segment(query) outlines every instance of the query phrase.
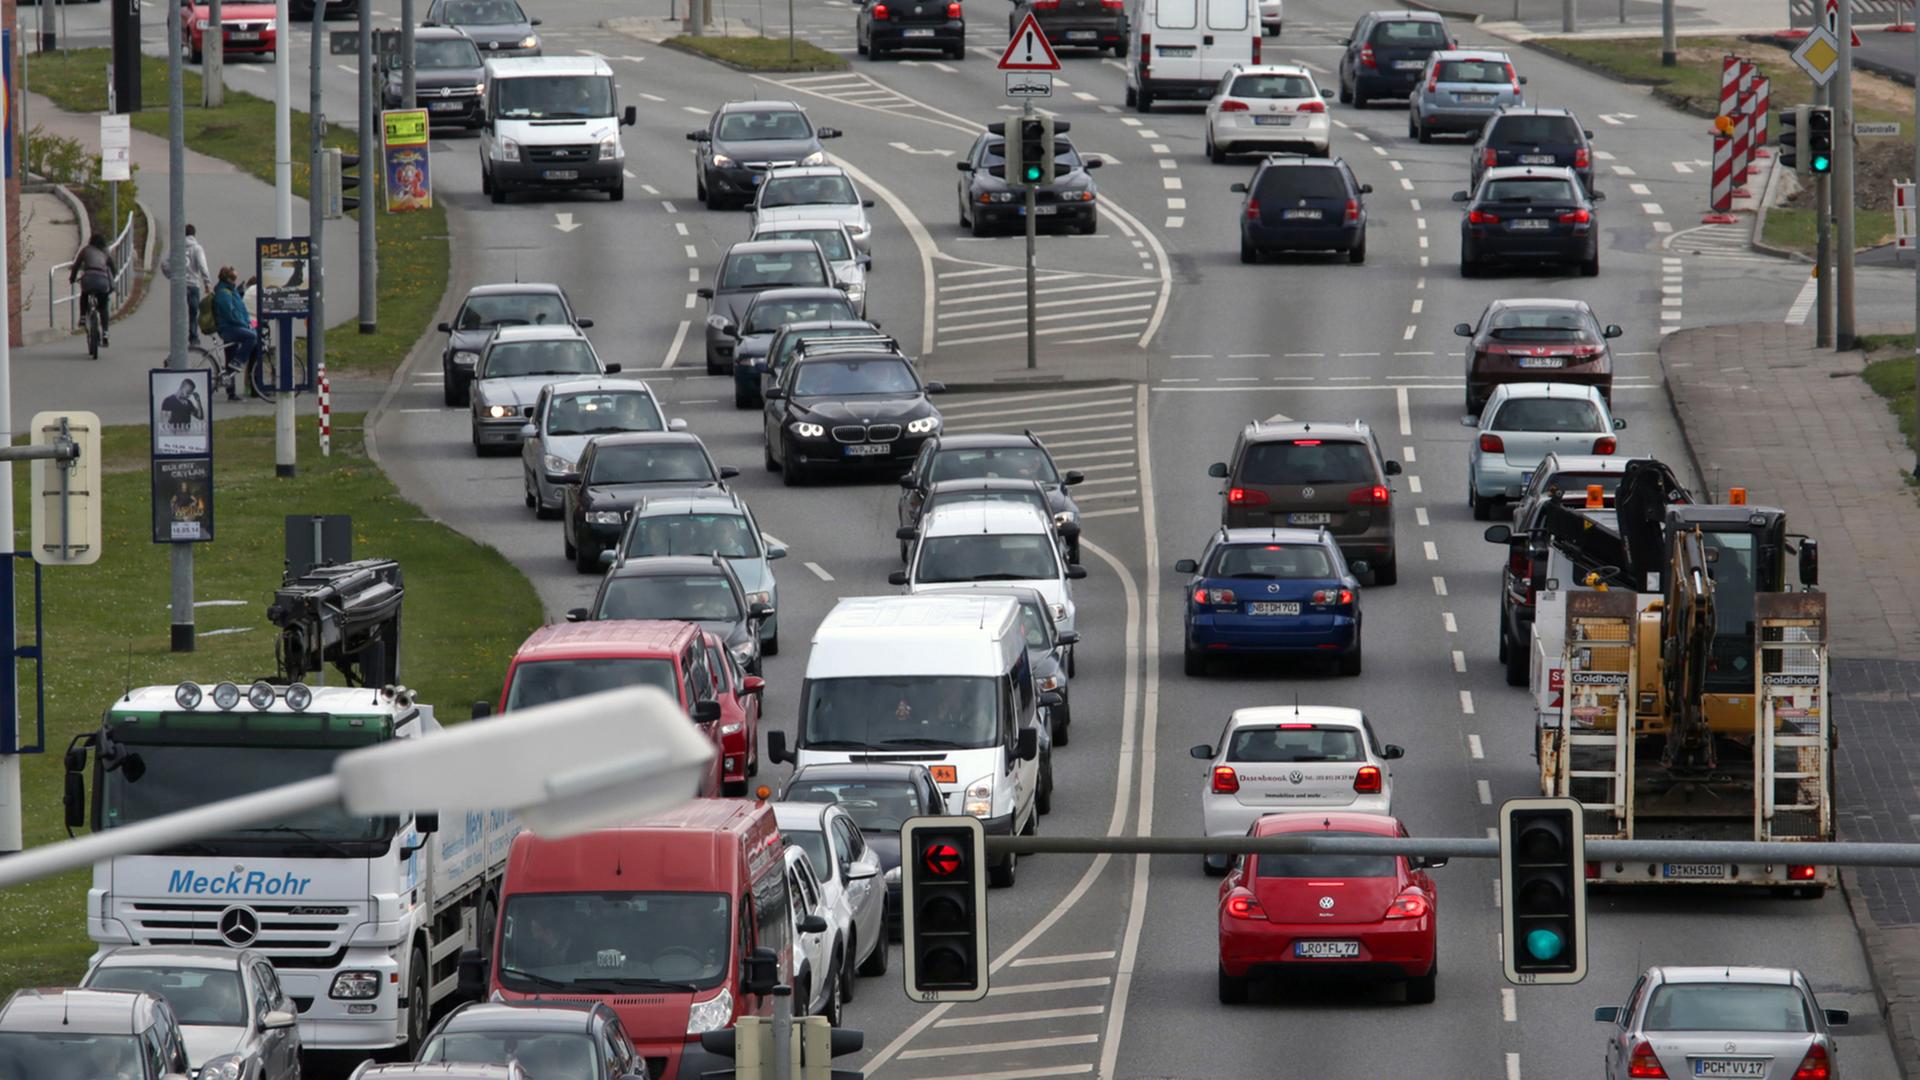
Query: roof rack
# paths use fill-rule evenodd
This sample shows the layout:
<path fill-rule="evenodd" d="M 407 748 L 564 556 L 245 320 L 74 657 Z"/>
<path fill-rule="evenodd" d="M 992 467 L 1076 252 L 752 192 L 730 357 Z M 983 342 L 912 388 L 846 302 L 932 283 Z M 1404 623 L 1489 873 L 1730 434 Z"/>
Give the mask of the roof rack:
<path fill-rule="evenodd" d="M 859 335 L 835 337 L 804 338 L 797 346 L 792 358 L 796 360 L 805 357 L 849 353 L 870 353 L 877 350 L 904 356 L 897 339 L 886 335 Z"/>

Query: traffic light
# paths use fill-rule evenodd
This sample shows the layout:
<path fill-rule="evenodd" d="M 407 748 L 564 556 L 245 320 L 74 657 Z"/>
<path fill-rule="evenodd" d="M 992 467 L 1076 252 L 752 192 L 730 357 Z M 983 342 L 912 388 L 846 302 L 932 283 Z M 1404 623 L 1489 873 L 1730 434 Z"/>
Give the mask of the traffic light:
<path fill-rule="evenodd" d="M 1521 985 L 1580 982 L 1586 973 L 1585 861 L 1582 811 L 1577 800 L 1557 798 L 1509 799 L 1501 808 L 1500 842 L 1503 966 L 1507 980 Z"/>
<path fill-rule="evenodd" d="M 30 442 L 36 447 L 56 447 L 57 457 L 31 459 L 30 472 L 32 553 L 36 562 L 43 565 L 88 565 L 97 561 L 101 552 L 102 526 L 102 467 L 100 459 L 100 421 L 93 412 L 55 411 L 36 414 L 29 423 Z"/>
<path fill-rule="evenodd" d="M 1815 175 L 1829 174 L 1832 169 L 1833 139 L 1833 113 L 1831 107 L 1819 106 L 1807 106 L 1806 123 L 1807 132 L 1806 139 L 1808 168 Z"/>
<path fill-rule="evenodd" d="M 969 816 L 924 816 L 911 818 L 902 824 L 904 977 L 907 996 L 916 1002 L 969 1001 L 983 998 L 988 991 L 986 904 L 987 867 L 984 832 L 979 819 Z"/>
<path fill-rule="evenodd" d="M 1808 105 L 1796 105 L 1781 112 L 1778 117 L 1779 130 L 1775 134 L 1776 156 L 1780 165 L 1792 171 L 1803 180 L 1808 176 L 1807 165 L 1806 141 L 1808 132 L 1807 118 L 1809 110 Z"/>
<path fill-rule="evenodd" d="M 1016 182 L 1031 186 L 1048 183 L 1052 177 L 1052 143 L 1049 120 L 1045 116 L 1020 119 L 1018 133 L 1019 170 Z M 1008 179 L 1016 180 L 1011 173 Z"/>
<path fill-rule="evenodd" d="M 824 1017 L 810 1016 L 797 1021 L 796 1041 L 801 1062 L 797 1080 L 861 1080 L 864 1071 L 857 1069 L 834 1069 L 831 1064 L 833 1058 L 859 1052 L 864 1046 L 864 1034 L 861 1030 L 836 1028 Z"/>
<path fill-rule="evenodd" d="M 774 1074 L 772 1021 L 767 1018 L 756 1016 L 740 1016 L 732 1028 L 703 1032 L 700 1037 L 701 1047 L 710 1053 L 733 1060 L 734 1066 L 730 1072 L 717 1074 L 709 1071 L 708 1077 L 729 1076 L 734 1080 L 770 1080 Z"/>
<path fill-rule="evenodd" d="M 348 170 L 356 170 L 363 163 L 360 155 L 342 151 L 339 156 L 340 170 L 338 190 L 342 214 L 350 212 L 360 207 L 361 198 L 345 194 L 360 187 L 362 177 Z"/>

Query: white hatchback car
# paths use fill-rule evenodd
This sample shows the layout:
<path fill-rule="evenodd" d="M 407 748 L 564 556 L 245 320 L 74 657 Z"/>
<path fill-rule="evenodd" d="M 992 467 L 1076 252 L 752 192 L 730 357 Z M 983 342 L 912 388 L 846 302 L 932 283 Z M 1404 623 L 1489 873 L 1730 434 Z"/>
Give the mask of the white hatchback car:
<path fill-rule="evenodd" d="M 839 929 L 826 906 L 816 872 L 804 849 L 790 845 L 785 852 L 792 923 L 794 1010 L 796 1016 L 816 1015 L 825 1017 L 836 1027 L 840 1022 L 844 991 L 835 960 L 841 955 Z"/>
<path fill-rule="evenodd" d="M 842 1000 L 854 999 L 853 974 L 876 975 L 885 973 L 888 959 L 885 930 L 885 889 L 879 855 L 867 843 L 851 816 L 835 803 L 783 802 L 774 804 L 776 822 L 788 843 L 806 851 L 818 878 L 823 903 L 842 943 Z"/>
<path fill-rule="evenodd" d="M 1326 100 L 1334 94 L 1319 89 L 1309 71 L 1300 65 L 1271 64 L 1267 65 L 1237 65 L 1225 74 L 1206 108 L 1206 149 L 1211 162 L 1225 163 L 1229 155 L 1274 152 L 1301 152 L 1322 158 L 1330 154 L 1330 120 Z"/>
<path fill-rule="evenodd" d="M 1463 425 L 1477 428 L 1477 437 L 1469 449 L 1469 502 L 1478 521 L 1492 519 L 1501 504 L 1518 499 L 1528 486 L 1532 474 L 1549 454 L 1612 456 L 1618 447 L 1615 432 L 1627 426 L 1624 420 L 1614 418 L 1598 388 L 1578 384 L 1545 382 L 1541 383 L 1507 383 L 1497 386 L 1478 416 L 1462 416 Z"/>
<path fill-rule="evenodd" d="M 890 584 L 907 587 L 911 593 L 1020 585 L 1034 588 L 1046 599 L 1058 633 L 1076 632 L 1076 611 L 1069 582 L 1087 577 L 1086 568 L 1068 563 L 1056 536 L 1054 523 L 1032 506 L 1005 502 L 968 502 L 945 506 L 924 515 L 907 570 L 889 575 Z"/>
<path fill-rule="evenodd" d="M 1243 836 L 1260 817 L 1273 813 L 1332 811 L 1391 814 L 1393 761 L 1403 757 L 1403 748 L 1381 742 L 1367 717 L 1358 709 L 1322 706 L 1263 706 L 1238 709 L 1231 715 L 1217 745 L 1201 744 L 1191 748 L 1191 757 L 1211 763 L 1202 795 L 1203 829 L 1206 836 Z M 1208 873 L 1223 874 L 1232 860 L 1226 856 L 1205 856 Z"/>
<path fill-rule="evenodd" d="M 846 172 L 836 165 L 778 168 L 767 173 L 754 194 L 752 228 L 757 233 L 782 222 L 828 220 L 844 224 L 860 255 L 871 256 L 871 224 L 865 211 L 875 206 L 873 200 L 864 197 Z"/>

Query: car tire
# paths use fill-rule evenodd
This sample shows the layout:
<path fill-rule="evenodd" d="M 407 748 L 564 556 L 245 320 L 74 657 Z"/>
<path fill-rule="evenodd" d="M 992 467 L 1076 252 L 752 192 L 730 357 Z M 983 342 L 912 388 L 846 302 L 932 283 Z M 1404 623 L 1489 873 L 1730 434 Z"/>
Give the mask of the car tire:
<path fill-rule="evenodd" d="M 428 1033 L 431 1029 L 430 1016 L 431 1009 L 428 1000 L 428 968 L 427 953 L 416 945 L 411 954 L 408 993 L 409 1001 L 405 1052 L 409 1060 L 416 1057 L 424 1047 Z"/>
<path fill-rule="evenodd" d="M 1417 122 L 1416 115 L 1411 109 L 1408 116 L 1408 137 L 1418 139 L 1423 142 L 1430 141 L 1426 139 L 1419 139 L 1421 133 Z"/>
<path fill-rule="evenodd" d="M 1243 1004 L 1248 1000 L 1248 978 L 1231 976 L 1221 967 L 1218 972 L 1218 981 L 1217 992 L 1219 1003 L 1228 1005 Z"/>
<path fill-rule="evenodd" d="M 857 930 L 851 930 L 849 938 L 849 947 L 844 955 L 839 977 L 842 1005 L 855 1001 L 857 989 L 856 973 L 857 969 L 857 955 L 858 945 Z"/>
<path fill-rule="evenodd" d="M 977 213 L 971 216 L 968 226 L 971 236 L 981 238 L 989 235 L 989 229 L 984 219 Z"/>
<path fill-rule="evenodd" d="M 1124 93 L 1124 106 L 1130 108 L 1136 106 L 1137 96 L 1136 90 L 1132 87 L 1126 87 Z"/>
<path fill-rule="evenodd" d="M 989 885 L 994 888 L 1010 888 L 1015 884 L 1017 873 L 1017 855 L 1009 853 L 989 869 Z"/>
<path fill-rule="evenodd" d="M 570 562 L 576 558 L 576 550 L 568 530 L 563 526 L 562 532 L 563 548 L 563 557 Z"/>
<path fill-rule="evenodd" d="M 1071 720 L 1070 701 L 1063 696 L 1063 703 L 1052 710 L 1051 717 L 1052 722 L 1051 727 L 1052 741 L 1056 747 L 1068 745 L 1070 741 L 1070 730 Z"/>
<path fill-rule="evenodd" d="M 781 471 L 784 485 L 790 487 L 799 486 L 803 479 L 798 464 L 792 460 L 791 454 L 786 449 L 783 443 L 783 450 L 781 458 Z"/>
<path fill-rule="evenodd" d="M 870 61 L 878 62 L 884 58 L 885 53 L 878 43 L 870 41 L 867 54 Z"/>
<path fill-rule="evenodd" d="M 1501 636 L 1504 654 L 1502 658 L 1507 686 L 1522 687 L 1528 685 L 1530 673 L 1530 659 L 1527 650 L 1523 649 L 1517 641 L 1510 641 L 1503 628 Z"/>
<path fill-rule="evenodd" d="M 459 388 L 455 378 L 443 369 L 443 404 L 449 407 L 457 407 L 461 405 Z"/>
<path fill-rule="evenodd" d="M 1357 242 L 1351 246 L 1348 253 L 1351 264 L 1361 264 L 1365 262 L 1367 249 L 1366 234 L 1363 228 Z"/>
<path fill-rule="evenodd" d="M 753 408 L 762 403 L 756 400 L 757 396 L 744 389 L 736 382 L 733 398 L 735 408 L 744 410 Z"/>
<path fill-rule="evenodd" d="M 777 630 L 772 636 L 764 640 L 762 644 L 761 653 L 762 657 L 771 656 L 777 656 L 779 653 L 779 638 Z"/>
<path fill-rule="evenodd" d="M 1123 38 L 1120 43 L 1113 46 L 1113 56 L 1118 59 L 1123 59 L 1128 56 L 1129 48 L 1129 43 Z"/>
<path fill-rule="evenodd" d="M 883 932 L 878 944 L 867 958 L 861 962 L 857 970 L 859 975 L 869 977 L 883 976 L 888 970 L 889 952 L 887 937 Z"/>
<path fill-rule="evenodd" d="M 505 184 L 496 179 L 491 185 L 489 193 L 492 204 L 501 205 L 505 204 L 509 193 Z"/>
<path fill-rule="evenodd" d="M 1343 78 L 1339 82 L 1337 92 L 1337 99 L 1340 104 L 1351 104 L 1353 100 L 1352 92 L 1347 87 Z"/>
<path fill-rule="evenodd" d="M 1352 94 L 1352 105 L 1357 110 L 1364 110 L 1369 106 L 1370 100 L 1367 95 L 1360 91 L 1357 82 Z"/>
<path fill-rule="evenodd" d="M 530 473 L 523 469 L 523 500 L 528 509 L 539 510 L 539 499 Z"/>
<path fill-rule="evenodd" d="M 1354 647 L 1346 654 L 1341 657 L 1338 664 L 1340 675 L 1344 677 L 1357 677 L 1361 675 L 1363 670 L 1363 655 L 1361 635 L 1357 627 Z"/>
<path fill-rule="evenodd" d="M 1240 261 L 1244 264 L 1257 264 L 1259 260 L 1259 252 L 1243 234 L 1241 241 L 1240 252 Z"/>
<path fill-rule="evenodd" d="M 1153 102 L 1153 97 L 1149 89 L 1143 82 L 1135 95 L 1134 106 L 1138 113 L 1145 114 L 1150 113 Z"/>
<path fill-rule="evenodd" d="M 860 39 L 856 33 L 856 54 L 864 56 L 869 54 L 869 48 L 865 41 Z"/>
<path fill-rule="evenodd" d="M 770 473 L 778 473 L 781 468 L 780 464 L 773 455 L 771 444 L 766 442 L 763 434 L 763 462 L 765 470 Z"/>
<path fill-rule="evenodd" d="M 624 201 L 624 180 L 608 190 L 609 201 L 614 202 L 619 202 Z"/>
<path fill-rule="evenodd" d="M 1600 265 L 1597 250 L 1591 257 L 1582 261 L 1579 266 L 1579 273 L 1585 277 L 1598 277 L 1600 270 Z"/>
<path fill-rule="evenodd" d="M 1210 128 L 1205 135 L 1205 150 L 1210 161 L 1214 164 L 1227 164 L 1228 154 L 1219 148 L 1213 139 Z"/>
<path fill-rule="evenodd" d="M 594 573 L 601 572 L 602 568 L 599 562 L 600 550 L 598 546 L 589 541 L 577 544 L 574 558 L 576 570 L 580 573 Z"/>
<path fill-rule="evenodd" d="M 1477 491 L 1470 491 L 1470 504 L 1474 520 L 1479 521 L 1493 520 L 1495 500 L 1480 496 Z"/>
<path fill-rule="evenodd" d="M 1437 985 L 1437 959 L 1433 966 L 1425 975 L 1407 980 L 1404 985 L 1407 1004 L 1430 1004 L 1435 1001 Z"/>
<path fill-rule="evenodd" d="M 957 61 L 964 61 L 967 55 L 964 44 L 951 48 L 946 54 L 947 58 Z"/>
<path fill-rule="evenodd" d="M 1079 235 L 1093 235 L 1097 232 L 1098 226 L 1098 213 L 1096 209 L 1093 216 L 1086 222 L 1078 227 L 1077 231 Z"/>
<path fill-rule="evenodd" d="M 1397 559 L 1374 569 L 1372 573 L 1373 585 L 1378 586 L 1391 586 L 1397 584 L 1398 574 Z"/>
<path fill-rule="evenodd" d="M 1184 650 L 1184 674 L 1190 677 L 1205 677 L 1207 659 L 1204 653 L 1189 647 Z"/>
<path fill-rule="evenodd" d="M 1460 276 L 1464 279 L 1469 279 L 1477 277 L 1479 273 L 1479 269 L 1470 250 L 1463 245 L 1460 257 Z"/>
<path fill-rule="evenodd" d="M 1035 815 L 1050 814 L 1053 784 L 1052 779 L 1051 758 L 1050 753 L 1043 756 L 1039 775 L 1038 788 L 1035 798 Z"/>
<path fill-rule="evenodd" d="M 828 1020 L 830 1026 L 838 1028 L 841 1024 L 842 1015 L 843 989 L 841 985 L 840 970 L 842 966 L 840 958 L 837 954 L 832 958 L 831 971 L 828 975 L 828 985 L 821 1016 Z"/>

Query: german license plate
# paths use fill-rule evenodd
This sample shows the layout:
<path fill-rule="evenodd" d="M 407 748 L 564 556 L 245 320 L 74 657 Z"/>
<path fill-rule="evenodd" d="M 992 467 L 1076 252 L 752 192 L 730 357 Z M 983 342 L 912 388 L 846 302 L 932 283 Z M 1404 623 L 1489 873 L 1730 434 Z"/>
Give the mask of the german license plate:
<path fill-rule="evenodd" d="M 1290 616 L 1300 614 L 1301 606 L 1298 602 L 1256 601 L 1248 603 L 1248 614 L 1255 616 Z"/>
<path fill-rule="evenodd" d="M 1294 117 L 1288 115 L 1274 115 L 1272 116 L 1255 116 L 1254 121 L 1257 126 L 1290 126 Z"/>
<path fill-rule="evenodd" d="M 1320 209 L 1308 208 L 1283 209 L 1282 216 L 1283 220 L 1322 220 L 1323 213 Z"/>
<path fill-rule="evenodd" d="M 1550 223 L 1546 219 L 1538 218 L 1521 218 L 1509 220 L 1508 228 L 1513 231 L 1542 231 L 1547 229 Z"/>
<path fill-rule="evenodd" d="M 1054 205 L 1043 205 L 1035 206 L 1034 210 L 1035 216 L 1049 216 L 1057 214 L 1058 207 Z M 1017 208 L 1020 215 L 1024 216 L 1026 212 L 1026 207 L 1022 205 Z"/>
<path fill-rule="evenodd" d="M 1766 1077 L 1769 1060 L 1760 1058 L 1737 1059 L 1709 1058 L 1698 1058 L 1693 1060 L 1693 1075 L 1697 1077 Z"/>
<path fill-rule="evenodd" d="M 1155 48 L 1158 54 L 1164 57 L 1192 57 L 1195 52 L 1195 46 L 1159 46 Z"/>
<path fill-rule="evenodd" d="M 866 443 L 848 445 L 844 448 L 846 455 L 850 457 L 875 456 L 885 456 L 891 453 L 891 443 Z"/>
<path fill-rule="evenodd" d="M 1523 154 L 1518 157 L 1519 164 L 1550 165 L 1554 163 L 1554 156 L 1549 154 Z"/>
<path fill-rule="evenodd" d="M 1486 104 L 1494 101 L 1494 95 L 1485 93 L 1463 93 L 1454 95 L 1459 103 Z"/>
<path fill-rule="evenodd" d="M 1724 880 L 1728 878 L 1728 867 L 1724 864 L 1684 863 L 1666 863 L 1663 867 L 1663 877 L 1670 879 L 1699 880 Z M 1745 1075 L 1735 1073 L 1707 1075 Z"/>
<path fill-rule="evenodd" d="M 1519 366 L 1524 369 L 1549 369 L 1564 367 L 1564 359 L 1559 357 L 1524 357 L 1520 359 Z"/>
<path fill-rule="evenodd" d="M 933 780 L 937 783 L 957 783 L 957 766 L 951 765 L 932 765 L 929 770 Z"/>
<path fill-rule="evenodd" d="M 579 175 L 577 170 L 544 170 L 542 175 L 545 180 L 566 181 L 577 180 Z"/>
<path fill-rule="evenodd" d="M 1355 958 L 1359 956 L 1359 943 L 1355 941 L 1303 941 L 1294 942 L 1294 956 L 1301 958 L 1328 959 L 1343 958 Z"/>
<path fill-rule="evenodd" d="M 1090 30 L 1072 30 L 1067 32 L 1066 39 L 1070 41 L 1093 41 L 1098 40 L 1098 31 Z"/>
<path fill-rule="evenodd" d="M 226 40 L 237 42 L 257 41 L 261 39 L 261 33 L 254 31 L 227 31 Z"/>
<path fill-rule="evenodd" d="M 433 101 L 428 103 L 430 112 L 447 112 L 456 110 L 460 108 L 462 103 L 453 101 Z"/>
<path fill-rule="evenodd" d="M 1289 524 L 1296 525 L 1324 525 L 1330 523 L 1330 513 L 1289 513 L 1288 518 Z"/>
<path fill-rule="evenodd" d="M 934 36 L 934 29 L 908 29 L 903 32 L 903 37 L 912 38 L 928 38 Z"/>

